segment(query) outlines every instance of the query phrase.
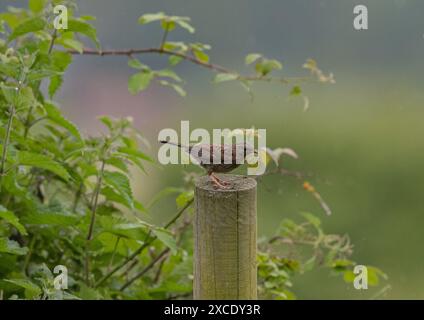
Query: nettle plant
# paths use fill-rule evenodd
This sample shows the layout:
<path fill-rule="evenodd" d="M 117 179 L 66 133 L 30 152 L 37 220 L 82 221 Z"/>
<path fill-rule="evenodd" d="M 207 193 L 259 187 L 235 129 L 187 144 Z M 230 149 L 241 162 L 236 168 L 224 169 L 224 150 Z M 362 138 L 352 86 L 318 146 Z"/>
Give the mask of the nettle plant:
<path fill-rule="evenodd" d="M 29 9 L 9 7 L 7 12 L 0 13 L 0 262 L 0 299 L 165 299 L 190 298 L 192 290 L 192 233 L 193 174 L 186 177 L 179 188 L 170 188 L 160 193 L 152 202 L 160 200 L 163 195 L 176 194 L 176 212 L 172 219 L 160 226 L 149 224 L 143 218 L 148 208 L 134 198 L 131 189 L 131 170 L 145 170 L 145 164 L 155 161 L 145 153 L 147 146 L 140 132 L 133 127 L 131 119 L 114 119 L 104 116 L 99 119 L 107 127 L 107 133 L 96 137 L 83 137 L 73 123 L 66 119 L 53 99 L 60 88 L 73 55 L 121 55 L 128 58 L 128 65 L 135 70 L 128 83 L 129 91 L 135 95 L 154 82 L 170 87 L 182 96 L 186 94 L 182 86 L 183 81 L 172 68 L 180 62 L 194 63 L 215 73 L 214 82 L 237 81 L 251 94 L 251 84 L 257 81 L 275 82 L 291 86 L 290 95 L 303 96 L 300 84 L 306 81 L 334 82 L 332 75 L 325 75 L 311 59 L 303 66 L 311 72 L 308 77 L 288 78 L 273 75 L 282 68 L 281 62 L 256 54 L 246 56 L 246 64 L 253 65 L 253 74 L 244 75 L 210 62 L 207 52 L 211 46 L 199 42 L 189 43 L 168 40 L 175 28 L 182 28 L 193 34 L 195 30 L 187 17 L 169 16 L 162 13 L 142 15 L 138 21 L 140 25 L 157 22 L 163 30 L 163 36 L 157 47 L 141 49 L 101 51 L 95 28 L 90 23 L 92 16 L 76 16 L 77 8 L 72 1 L 29 0 Z M 321 265 L 344 275 L 345 281 L 352 281 L 354 263 L 348 259 L 353 250 L 347 237 L 324 234 L 317 217 L 305 213 L 303 222 L 284 221 L 275 237 L 261 242 L 258 259 L 260 292 L 262 298 L 290 299 L 296 297 L 290 289 L 292 276 Z M 275 161 L 266 174 L 292 174 L 280 166 L 280 155 L 294 155 L 288 148 L 268 151 L 267 161 Z M 155 71 L 135 57 L 151 53 L 168 57 L 167 68 Z M 54 29 L 54 6 L 60 4 L 68 7 L 68 29 Z M 68 269 L 67 289 L 61 290 L 54 286 L 55 275 L 51 271 L 60 264 Z M 369 284 L 376 284 L 383 273 L 375 268 L 369 268 Z M 319 200 L 324 209 L 329 209 L 312 186 L 307 183 L 303 186 Z M 90 49 L 80 40 L 85 37 L 96 49 Z M 297 245 L 309 247 L 306 258 Z"/>

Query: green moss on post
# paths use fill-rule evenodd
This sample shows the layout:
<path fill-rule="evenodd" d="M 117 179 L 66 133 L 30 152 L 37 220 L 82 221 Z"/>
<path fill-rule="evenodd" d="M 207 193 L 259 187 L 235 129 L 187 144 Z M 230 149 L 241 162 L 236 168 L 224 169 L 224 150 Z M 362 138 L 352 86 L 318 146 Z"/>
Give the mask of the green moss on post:
<path fill-rule="evenodd" d="M 257 231 L 256 215 L 257 211 L 256 200 L 256 183 L 254 179 L 241 176 L 229 175 L 223 175 L 218 177 L 230 183 L 230 189 L 216 189 L 207 176 L 199 178 L 196 184 L 195 193 L 195 203 L 196 207 L 194 233 L 195 240 L 194 249 L 194 299 L 257 299 L 256 237 Z"/>

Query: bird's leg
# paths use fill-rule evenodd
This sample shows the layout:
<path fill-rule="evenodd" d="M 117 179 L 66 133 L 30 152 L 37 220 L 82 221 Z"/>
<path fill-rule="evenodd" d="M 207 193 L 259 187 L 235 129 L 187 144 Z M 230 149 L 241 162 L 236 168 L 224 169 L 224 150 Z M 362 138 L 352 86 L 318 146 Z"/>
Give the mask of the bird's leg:
<path fill-rule="evenodd" d="M 223 189 L 227 188 L 226 184 L 227 184 L 226 182 L 219 179 L 212 173 L 214 172 L 209 172 L 208 174 L 211 179 L 212 180 L 214 184 Z"/>

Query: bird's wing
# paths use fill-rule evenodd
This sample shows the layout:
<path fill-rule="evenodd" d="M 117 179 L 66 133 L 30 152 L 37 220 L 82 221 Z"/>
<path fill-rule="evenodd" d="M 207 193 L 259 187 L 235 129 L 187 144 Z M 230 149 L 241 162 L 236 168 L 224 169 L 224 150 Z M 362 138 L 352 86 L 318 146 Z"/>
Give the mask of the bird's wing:
<path fill-rule="evenodd" d="M 200 164 L 206 163 L 210 163 L 211 157 L 211 145 L 205 144 L 197 144 L 190 147 L 190 156 Z"/>

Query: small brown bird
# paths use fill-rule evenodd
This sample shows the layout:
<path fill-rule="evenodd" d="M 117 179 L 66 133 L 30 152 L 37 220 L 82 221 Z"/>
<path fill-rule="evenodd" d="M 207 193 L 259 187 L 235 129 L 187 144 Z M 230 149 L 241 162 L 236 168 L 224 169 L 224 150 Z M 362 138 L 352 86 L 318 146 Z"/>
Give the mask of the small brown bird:
<path fill-rule="evenodd" d="M 206 169 L 207 173 L 214 184 L 221 188 L 226 188 L 227 183 L 214 175 L 214 173 L 228 173 L 240 166 L 248 155 L 257 153 L 252 147 L 245 144 L 235 144 L 229 145 L 223 144 L 219 145 L 203 144 L 197 144 L 189 146 L 184 146 L 178 143 L 173 143 L 169 141 L 161 140 L 160 142 L 164 144 L 170 144 L 179 147 L 191 155 L 198 163 L 202 167 Z"/>

